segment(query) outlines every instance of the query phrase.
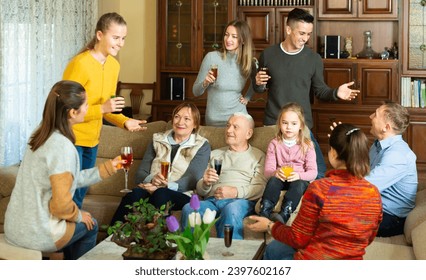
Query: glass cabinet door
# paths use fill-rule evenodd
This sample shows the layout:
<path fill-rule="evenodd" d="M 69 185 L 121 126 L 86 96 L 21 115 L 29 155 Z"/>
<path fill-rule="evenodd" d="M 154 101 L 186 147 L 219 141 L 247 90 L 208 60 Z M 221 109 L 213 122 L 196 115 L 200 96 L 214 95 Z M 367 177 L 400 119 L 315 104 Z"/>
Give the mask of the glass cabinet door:
<path fill-rule="evenodd" d="M 404 13 L 403 44 L 404 48 L 403 53 L 403 66 L 404 74 L 417 74 L 424 75 L 426 72 L 426 1 L 417 0 L 417 1 L 410 0 L 408 1 L 404 1 Z"/>
<path fill-rule="evenodd" d="M 195 21 L 194 15 L 193 0 L 169 0 L 167 4 L 166 29 L 165 48 L 165 66 L 168 67 L 189 68 L 193 68 L 193 63 L 192 54 L 194 50 L 195 42 L 193 35 L 193 32 Z"/>
<path fill-rule="evenodd" d="M 203 0 L 203 5 L 203 58 L 208 52 L 222 48 L 223 35 L 224 29 L 228 22 L 228 12 L 229 8 L 228 6 L 230 1 L 226 0 Z"/>

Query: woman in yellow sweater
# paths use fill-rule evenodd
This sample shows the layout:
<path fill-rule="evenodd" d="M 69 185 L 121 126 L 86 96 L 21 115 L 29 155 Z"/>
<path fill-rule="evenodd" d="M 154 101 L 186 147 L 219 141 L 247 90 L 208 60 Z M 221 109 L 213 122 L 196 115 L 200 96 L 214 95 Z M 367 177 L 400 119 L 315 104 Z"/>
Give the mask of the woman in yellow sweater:
<path fill-rule="evenodd" d="M 132 119 L 120 114 L 112 114 L 112 112 L 120 112 L 124 106 L 124 100 L 122 97 L 110 98 L 115 95 L 120 67 L 118 61 L 114 58 L 124 44 L 124 41 L 127 34 L 127 26 L 125 21 L 118 13 L 107 13 L 100 17 L 97 23 L 94 37 L 68 64 L 63 74 L 63 79 L 79 82 L 85 88 L 87 95 L 89 108 L 83 122 L 72 127 L 76 138 L 75 144 L 80 157 L 81 169 L 93 168 L 97 155 L 97 151 L 102 124 L 104 118 L 109 122 L 119 127 L 124 128 L 130 131 L 137 131 L 144 130 L 140 125 L 147 122 L 145 121 Z M 82 188 L 75 192 L 74 199 L 80 209 L 84 198 L 88 188 Z"/>

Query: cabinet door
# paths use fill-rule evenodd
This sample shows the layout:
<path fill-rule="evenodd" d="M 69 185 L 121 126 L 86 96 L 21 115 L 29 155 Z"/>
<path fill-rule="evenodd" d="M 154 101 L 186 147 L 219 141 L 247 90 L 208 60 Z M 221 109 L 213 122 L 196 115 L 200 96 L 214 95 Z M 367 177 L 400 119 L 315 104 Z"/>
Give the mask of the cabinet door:
<path fill-rule="evenodd" d="M 403 74 L 414 76 L 423 77 L 426 75 L 426 43 L 424 39 L 426 35 L 426 26 L 425 22 L 426 6 L 421 6 L 420 3 L 413 1 L 404 1 L 403 12 L 403 27 L 402 34 L 403 38 L 402 42 L 402 52 Z"/>
<path fill-rule="evenodd" d="M 256 53 L 258 54 L 266 48 L 271 45 L 275 44 L 276 40 L 275 33 L 275 9 L 267 7 L 239 7 L 239 19 L 245 20 L 249 25 L 251 29 L 253 40 L 253 42 L 256 47 Z"/>
<path fill-rule="evenodd" d="M 318 8 L 318 16 L 320 19 L 323 18 L 329 19 L 330 18 L 355 18 L 357 14 L 357 0 L 320 0 Z"/>
<path fill-rule="evenodd" d="M 283 42 L 286 36 L 286 24 L 289 12 L 294 9 L 292 8 L 294 7 L 288 7 L 284 8 L 276 8 L 275 15 L 275 30 L 276 28 L 275 37 L 275 43 L 278 43 Z M 315 43 L 315 33 L 313 33 L 310 38 L 307 44 L 310 48 L 314 49 Z M 314 15 L 314 10 L 311 8 L 307 8 L 303 7 L 303 9 L 307 10 L 311 15 Z"/>
<path fill-rule="evenodd" d="M 357 80 L 360 82 L 360 88 L 361 93 L 359 97 L 362 105 L 381 105 L 382 101 L 392 101 L 399 102 L 398 93 L 398 82 L 397 67 L 398 61 L 378 61 L 376 62 L 367 62 L 358 64 L 358 76 Z"/>
<path fill-rule="evenodd" d="M 160 65 L 161 69 L 193 70 L 197 68 L 195 56 L 192 54 L 196 52 L 197 47 L 196 32 L 197 25 L 195 0 L 161 0 L 159 6 L 159 14 L 161 22 L 159 29 L 159 43 L 161 56 Z"/>
<path fill-rule="evenodd" d="M 397 0 L 365 0 L 358 2 L 358 18 L 370 18 L 375 19 L 379 18 L 388 19 L 398 19 L 398 13 Z M 408 1 L 403 1 L 406 2 Z"/>
<path fill-rule="evenodd" d="M 198 64 L 200 65 L 203 57 L 209 52 L 218 49 L 222 47 L 224 29 L 228 22 L 235 18 L 234 9 L 235 4 L 233 0 L 204 0 L 202 5 L 197 6 L 202 10 L 199 13 L 203 15 L 201 19 L 198 20 L 197 27 L 197 33 L 201 34 L 198 38 L 199 42 L 198 46 L 202 46 L 202 52 Z M 202 34 L 200 31 L 200 22 L 202 22 Z"/>
<path fill-rule="evenodd" d="M 356 77 L 356 68 L 355 64 L 350 61 L 341 60 L 333 59 L 325 59 L 324 62 L 324 81 L 329 87 L 333 88 L 337 88 L 341 85 L 348 82 L 353 81 Z M 317 104 L 326 103 L 330 103 L 315 98 L 315 103 Z M 334 103 L 350 104 L 349 103 L 348 101 L 339 100 Z M 356 103 L 358 99 L 353 99 L 350 103 Z"/>
<path fill-rule="evenodd" d="M 409 145 L 417 157 L 417 168 L 419 179 L 418 177 L 419 182 L 421 181 L 425 181 L 426 177 L 426 147 L 424 144 L 424 140 L 426 136 L 426 119 L 423 110 L 415 109 L 410 109 L 410 124 L 406 132 L 406 140 Z"/>

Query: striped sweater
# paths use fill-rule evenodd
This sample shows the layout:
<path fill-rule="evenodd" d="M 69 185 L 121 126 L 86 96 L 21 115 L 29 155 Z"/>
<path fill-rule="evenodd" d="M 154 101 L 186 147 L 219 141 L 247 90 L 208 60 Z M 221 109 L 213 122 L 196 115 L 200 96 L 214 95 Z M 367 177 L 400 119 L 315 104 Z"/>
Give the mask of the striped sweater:
<path fill-rule="evenodd" d="M 296 249 L 294 259 L 362 259 L 365 252 L 365 248 L 372 242 L 376 235 L 378 227 L 382 219 L 382 207 L 380 194 L 377 188 L 364 179 L 358 179 L 345 170 L 332 170 L 327 173 L 325 178 L 312 182 L 309 186 L 303 197 L 301 208 L 291 227 L 276 223 L 273 228 L 272 236 L 277 240 L 287 244 Z"/>

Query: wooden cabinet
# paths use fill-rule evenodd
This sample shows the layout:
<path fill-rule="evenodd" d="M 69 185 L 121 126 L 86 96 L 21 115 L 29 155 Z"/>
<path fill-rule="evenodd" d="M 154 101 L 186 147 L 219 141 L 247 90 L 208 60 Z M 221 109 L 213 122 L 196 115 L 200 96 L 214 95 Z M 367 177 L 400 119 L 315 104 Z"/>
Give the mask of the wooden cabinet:
<path fill-rule="evenodd" d="M 272 45 L 282 42 L 285 38 L 285 31 L 288 14 L 295 7 L 272 7 L 266 6 L 262 7 L 256 6 L 242 6 L 238 8 L 238 17 L 241 19 L 246 21 L 250 25 L 254 43 L 256 47 L 256 56 L 258 57 L 261 52 L 266 48 Z M 307 44 L 313 49 L 315 45 L 315 32 L 311 37 Z M 309 11 L 312 15 L 314 13 L 313 8 L 303 6 L 302 8 Z"/>
<path fill-rule="evenodd" d="M 350 103 L 357 105 L 380 105 L 382 101 L 386 100 L 399 102 L 399 87 L 398 68 L 399 62 L 396 60 L 379 60 L 359 59 L 355 60 L 335 59 L 324 59 L 324 80 L 326 84 L 333 88 L 337 88 L 344 83 L 355 81 L 353 88 L 359 89 L 361 92 L 359 96 Z M 337 103 L 348 104 L 348 101 L 337 101 Z M 314 101 L 318 104 L 325 103 L 318 100 Z"/>
<path fill-rule="evenodd" d="M 398 11 L 397 0 L 320 0 L 318 3 L 318 16 L 321 20 L 321 18 L 331 19 L 344 18 L 371 19 L 377 20 L 380 19 L 398 19 Z"/>

